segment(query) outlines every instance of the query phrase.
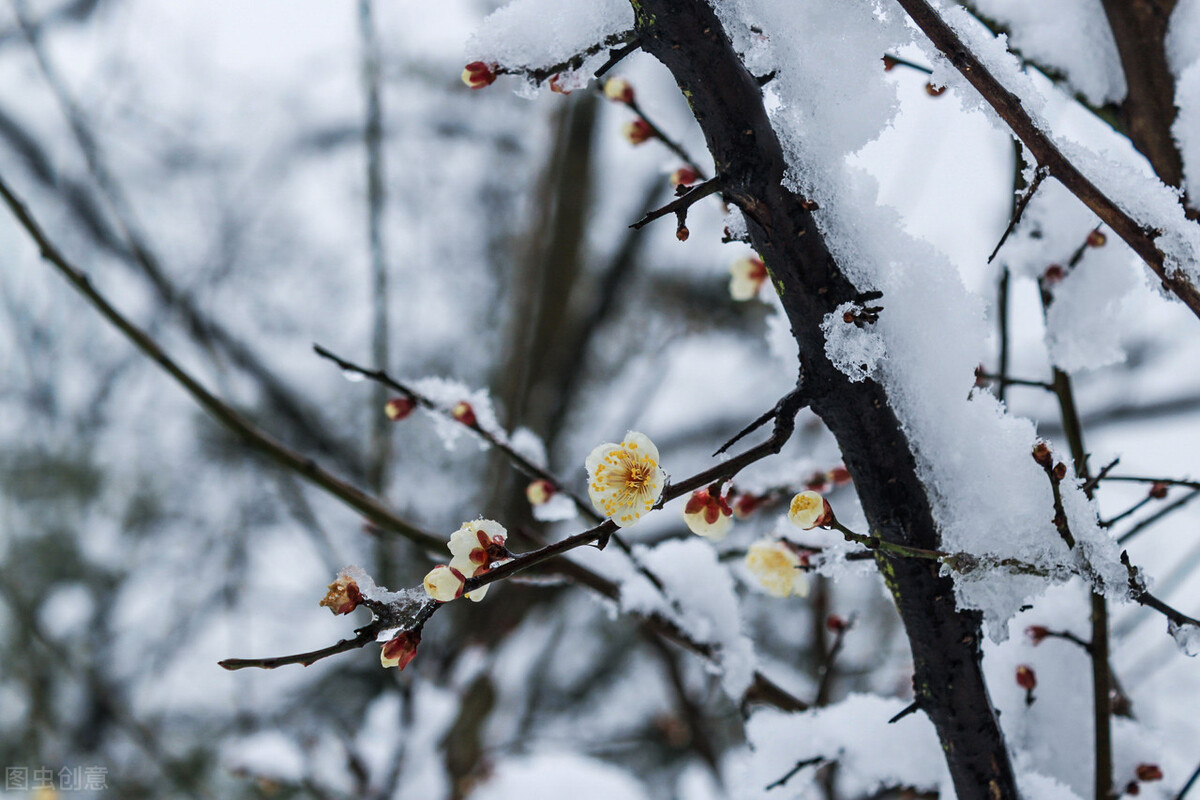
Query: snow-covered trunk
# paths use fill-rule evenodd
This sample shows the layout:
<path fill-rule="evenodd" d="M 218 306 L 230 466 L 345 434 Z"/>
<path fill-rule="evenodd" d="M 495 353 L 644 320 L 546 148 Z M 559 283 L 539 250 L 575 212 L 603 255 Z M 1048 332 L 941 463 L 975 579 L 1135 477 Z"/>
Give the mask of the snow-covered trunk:
<path fill-rule="evenodd" d="M 829 251 L 802 197 L 784 187 L 785 160 L 778 137 L 768 121 L 758 81 L 746 70 L 709 5 L 703 0 L 643 0 L 633 3 L 643 49 L 663 62 L 676 78 L 704 132 L 727 199 L 744 211 L 752 243 L 767 264 L 797 340 L 803 367 L 803 385 L 812 407 L 838 439 L 873 532 L 888 540 L 925 548 L 937 548 L 940 542 L 925 487 L 919 479 L 913 453 L 882 386 L 870 379 L 853 383 L 827 358 L 821 321 L 841 304 L 855 300 L 857 292 Z M 1018 798 L 1009 756 L 981 674 L 979 615 L 957 611 L 951 580 L 938 576 L 938 566 L 925 560 L 880 558 L 880 565 L 907 629 L 915 665 L 914 688 L 919 706 L 935 723 L 960 800 Z"/>

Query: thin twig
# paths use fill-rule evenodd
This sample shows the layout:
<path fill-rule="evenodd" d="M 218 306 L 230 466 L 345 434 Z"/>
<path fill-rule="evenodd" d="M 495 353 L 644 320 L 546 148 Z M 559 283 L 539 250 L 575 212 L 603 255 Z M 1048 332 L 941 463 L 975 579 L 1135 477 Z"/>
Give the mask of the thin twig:
<path fill-rule="evenodd" d="M 796 765 L 780 778 L 765 787 L 765 791 L 769 791 L 784 786 L 793 777 L 806 767 L 816 765 L 828 760 L 824 756 L 819 756 L 797 762 Z"/>
<path fill-rule="evenodd" d="M 647 214 L 641 219 L 629 226 L 636 230 L 640 229 L 651 222 L 672 213 L 679 215 L 686 214 L 687 209 L 703 198 L 720 191 L 722 183 L 719 176 L 697 184 L 680 196 L 666 205 Z"/>
<path fill-rule="evenodd" d="M 1172 800 L 1183 800 L 1191 788 L 1200 776 L 1200 764 L 1195 769 L 1179 791 Z"/>
<path fill-rule="evenodd" d="M 1049 168 L 1040 165 L 1036 170 L 1032 182 L 1018 201 L 1009 222 L 998 243 L 987 260 L 988 265 L 992 262 L 1022 217 L 1025 210 L 1043 180 L 1049 173 Z"/>
<path fill-rule="evenodd" d="M 1200 495 L 1200 489 L 1193 489 L 1192 491 L 1162 508 L 1153 514 L 1140 521 L 1117 539 L 1118 544 L 1124 545 L 1138 534 L 1168 515 L 1184 506 Z"/>
<path fill-rule="evenodd" d="M 641 46 L 641 40 L 636 36 L 619 48 L 611 49 L 608 60 L 595 71 L 593 75 L 597 79 L 601 78 L 618 63 Z"/>
<path fill-rule="evenodd" d="M 888 724 L 893 724 L 910 715 L 920 710 L 920 705 L 918 701 L 914 701 L 888 720 Z"/>
<path fill-rule="evenodd" d="M 43 259 L 56 268 L 96 309 L 140 350 L 161 367 L 218 421 L 254 447 L 344 502 L 380 527 L 400 534 L 429 550 L 442 550 L 446 544 L 443 539 L 420 529 L 399 517 L 378 500 L 328 472 L 311 459 L 292 450 L 261 430 L 210 392 L 166 353 L 152 338 L 113 307 L 93 286 L 87 275 L 70 264 L 46 236 L 41 228 L 4 181 L 0 178 L 0 194 L 18 221 L 37 245 Z"/>

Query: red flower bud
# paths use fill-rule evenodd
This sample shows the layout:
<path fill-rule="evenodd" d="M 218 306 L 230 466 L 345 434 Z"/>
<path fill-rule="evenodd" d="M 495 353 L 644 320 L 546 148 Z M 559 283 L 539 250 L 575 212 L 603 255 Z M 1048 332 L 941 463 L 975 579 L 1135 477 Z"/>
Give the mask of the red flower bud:
<path fill-rule="evenodd" d="M 1132 781 L 1125 787 L 1125 793 L 1132 796 L 1136 796 L 1140 794 L 1140 785 L 1136 781 Z"/>
<path fill-rule="evenodd" d="M 1048 285 L 1053 285 L 1058 283 L 1065 278 L 1066 272 L 1063 266 L 1059 264 L 1050 264 L 1043 273 L 1043 281 Z"/>
<path fill-rule="evenodd" d="M 1098 230 L 1094 230 L 1088 233 L 1086 241 L 1087 246 L 1094 248 L 1098 248 L 1104 246 L 1107 240 L 1106 235 Z"/>
<path fill-rule="evenodd" d="M 946 91 L 946 86 L 935 86 L 931 81 L 925 84 L 925 90 L 928 95 L 932 97 L 938 97 Z"/>
<path fill-rule="evenodd" d="M 683 225 L 677 226 L 676 236 L 679 241 L 686 241 L 689 237 L 690 233 L 688 228 Z"/>
<path fill-rule="evenodd" d="M 1151 498 L 1158 499 L 1166 498 L 1169 488 L 1168 484 L 1161 482 L 1154 482 L 1148 492 L 1148 493 Z"/>
<path fill-rule="evenodd" d="M 415 656 L 421 639 L 421 629 L 416 629 L 402 632 L 382 646 L 381 655 L 381 662 L 384 667 L 396 667 L 402 671 L 410 663 Z"/>
<path fill-rule="evenodd" d="M 689 186 L 699 180 L 699 176 L 695 170 L 689 167 L 682 167 L 672 172 L 670 178 L 671 185 L 676 187 L 683 186 Z"/>
<path fill-rule="evenodd" d="M 555 486 L 547 480 L 540 479 L 532 482 L 526 487 L 526 495 L 528 500 L 532 506 L 539 506 L 544 504 L 549 501 L 556 491 Z"/>
<path fill-rule="evenodd" d="M 1156 764 L 1150 764 L 1144 763 L 1138 765 L 1135 772 L 1139 781 L 1146 782 L 1151 782 L 1160 780 L 1164 777 L 1160 767 Z"/>
<path fill-rule="evenodd" d="M 1050 631 L 1046 627 L 1037 625 L 1027 627 L 1025 632 L 1027 636 L 1035 646 L 1041 643 L 1046 637 L 1050 635 Z"/>
<path fill-rule="evenodd" d="M 834 614 L 829 614 L 826 620 L 826 628 L 830 631 L 836 633 L 844 631 L 848 628 L 848 622 L 841 616 Z"/>
<path fill-rule="evenodd" d="M 884 55 L 882 58 L 884 69 L 886 71 L 890 71 L 896 67 L 898 63 L 897 60 L 889 56 Z"/>
<path fill-rule="evenodd" d="M 845 466 L 836 466 L 827 473 L 828 480 L 836 487 L 844 486 L 852 482 L 852 477 L 848 470 Z"/>
<path fill-rule="evenodd" d="M 823 492 L 828 488 L 828 480 L 827 473 L 821 472 L 814 472 L 805 480 L 805 488 L 810 491 Z"/>
<path fill-rule="evenodd" d="M 1036 686 L 1037 682 L 1035 673 L 1033 669 L 1027 665 L 1019 665 L 1016 670 L 1016 683 L 1027 691 L 1032 691 Z"/>
<path fill-rule="evenodd" d="M 336 615 L 343 615 L 351 613 L 361 603 L 363 598 L 357 582 L 343 574 L 334 582 L 329 584 L 326 596 L 318 604 L 323 607 L 327 607 Z"/>
<path fill-rule="evenodd" d="M 631 144 L 638 145 L 647 141 L 655 136 L 653 129 L 647 121 L 640 117 L 627 123 L 623 129 L 623 135 Z"/>
<path fill-rule="evenodd" d="M 406 397 L 399 397 L 390 400 L 385 404 L 384 413 L 391 421 L 399 421 L 404 419 L 409 416 L 416 407 L 416 403 L 412 398 Z"/>
<path fill-rule="evenodd" d="M 491 65 L 481 61 L 476 61 L 466 65 L 461 76 L 464 83 L 472 89 L 479 89 L 492 84 L 496 79 L 495 65 Z"/>
<path fill-rule="evenodd" d="M 1054 467 L 1052 473 L 1055 480 L 1061 481 L 1066 477 L 1067 469 L 1065 463 L 1059 462 Z"/>
<path fill-rule="evenodd" d="M 1045 468 L 1050 468 L 1052 461 L 1052 455 L 1048 446 L 1045 442 L 1039 441 L 1035 445 L 1032 451 L 1033 459 L 1040 465 Z"/>
<path fill-rule="evenodd" d="M 452 416 L 461 423 L 468 426 L 474 426 L 476 423 L 476 415 L 471 405 L 465 401 L 461 401 L 455 405 L 451 411 Z"/>

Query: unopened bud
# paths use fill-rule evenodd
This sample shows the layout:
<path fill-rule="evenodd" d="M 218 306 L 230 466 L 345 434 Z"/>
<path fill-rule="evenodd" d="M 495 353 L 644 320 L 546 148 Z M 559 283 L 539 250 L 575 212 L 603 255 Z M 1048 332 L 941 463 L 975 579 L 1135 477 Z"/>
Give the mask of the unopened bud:
<path fill-rule="evenodd" d="M 1087 246 L 1094 248 L 1098 248 L 1103 246 L 1106 244 L 1107 238 L 1105 234 L 1098 230 L 1094 230 L 1088 233 L 1086 241 Z"/>
<path fill-rule="evenodd" d="M 679 241 L 686 241 L 689 237 L 690 233 L 688 228 L 684 225 L 678 225 L 676 232 L 676 236 Z"/>
<path fill-rule="evenodd" d="M 605 82 L 603 91 L 606 98 L 613 101 L 628 104 L 634 101 L 634 91 L 631 85 L 625 80 L 621 78 L 612 78 Z"/>
<path fill-rule="evenodd" d="M 925 90 L 928 95 L 932 97 L 938 97 L 946 91 L 946 86 L 936 86 L 931 81 L 925 84 Z"/>
<path fill-rule="evenodd" d="M 1151 782 L 1163 779 L 1163 774 L 1159 766 L 1155 764 L 1142 763 L 1137 766 L 1135 771 L 1139 781 L 1146 782 Z"/>
<path fill-rule="evenodd" d="M 1027 691 L 1032 691 L 1037 685 L 1036 675 L 1033 669 L 1027 665 L 1021 665 L 1017 667 L 1015 677 L 1018 685 Z"/>
<path fill-rule="evenodd" d="M 399 397 L 389 400 L 385 405 L 385 414 L 391 421 L 400 421 L 408 417 L 416 407 L 416 403 L 411 397 Z"/>
<path fill-rule="evenodd" d="M 1162 499 L 1166 497 L 1168 492 L 1169 486 L 1163 482 L 1154 482 L 1150 488 L 1148 494 L 1151 498 L 1158 499 Z"/>
<path fill-rule="evenodd" d="M 395 667 L 402 670 L 412 661 L 416 654 L 418 646 L 421 640 L 421 629 L 416 629 L 402 632 L 387 642 L 383 644 L 381 651 L 381 663 L 383 667 Z"/>
<path fill-rule="evenodd" d="M 690 167 L 682 167 L 672 172 L 669 179 L 672 186 L 678 187 L 683 186 L 689 186 L 695 183 L 699 180 L 699 176 L 697 172 Z"/>
<path fill-rule="evenodd" d="M 1053 285 L 1062 281 L 1066 275 L 1065 268 L 1061 265 L 1056 263 L 1048 266 L 1043 274 L 1043 282 L 1049 285 Z"/>
<path fill-rule="evenodd" d="M 1053 476 L 1056 481 L 1061 481 L 1066 477 L 1067 469 L 1065 463 L 1059 462 L 1053 467 Z"/>
<path fill-rule="evenodd" d="M 800 204 L 802 209 L 806 211 L 813 211 L 820 209 L 819 205 L 816 201 L 809 199 L 802 199 Z"/>
<path fill-rule="evenodd" d="M 623 128 L 623 134 L 627 141 L 634 145 L 638 145 L 643 143 L 654 137 L 654 132 L 649 123 L 640 117 L 627 123 Z"/>
<path fill-rule="evenodd" d="M 492 84 L 496 79 L 495 65 L 491 65 L 481 61 L 476 61 L 468 64 L 464 67 L 461 77 L 463 82 L 472 89 L 480 89 Z"/>
<path fill-rule="evenodd" d="M 886 55 L 882 57 L 884 69 L 886 71 L 890 71 L 898 65 L 898 61 L 894 58 Z"/>
<path fill-rule="evenodd" d="M 532 506 L 540 506 L 549 501 L 556 491 L 555 486 L 550 482 L 543 479 L 532 481 L 526 488 L 526 497 Z"/>
<path fill-rule="evenodd" d="M 848 484 L 852 482 L 851 474 L 845 466 L 836 466 L 827 473 L 828 480 L 836 487 L 840 487 Z"/>
<path fill-rule="evenodd" d="M 1039 441 L 1034 446 L 1032 452 L 1033 459 L 1040 465 L 1045 468 L 1050 468 L 1052 461 L 1052 455 L 1049 447 L 1045 442 Z"/>
<path fill-rule="evenodd" d="M 842 632 L 848 628 L 848 622 L 841 616 L 834 614 L 828 615 L 825 623 L 828 630 L 835 633 Z"/>
<path fill-rule="evenodd" d="M 476 416 L 472 406 L 465 401 L 460 401 L 451 409 L 451 414 L 456 420 L 465 425 L 473 427 L 476 423 Z"/>
<path fill-rule="evenodd" d="M 334 582 L 328 585 L 328 591 L 325 597 L 320 601 L 319 605 L 330 609 L 333 614 L 338 615 L 350 614 L 362 601 L 362 595 L 356 581 L 341 573 Z"/>
<path fill-rule="evenodd" d="M 1044 626 L 1036 625 L 1027 627 L 1025 631 L 1026 635 L 1035 646 L 1041 643 L 1050 633 L 1049 629 Z"/>
<path fill-rule="evenodd" d="M 828 477 L 826 472 L 815 472 L 807 478 L 805 482 L 805 488 L 810 491 L 817 492 L 824 492 L 828 487 Z"/>

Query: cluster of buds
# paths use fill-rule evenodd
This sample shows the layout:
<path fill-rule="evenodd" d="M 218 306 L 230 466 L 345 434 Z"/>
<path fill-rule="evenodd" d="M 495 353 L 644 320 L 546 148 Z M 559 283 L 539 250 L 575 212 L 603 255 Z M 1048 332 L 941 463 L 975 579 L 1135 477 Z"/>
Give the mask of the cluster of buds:
<path fill-rule="evenodd" d="M 808 591 L 808 581 L 803 569 L 809 566 L 808 551 L 801 551 L 789 542 L 775 539 L 763 539 L 752 544 L 748 549 L 744 564 L 766 592 L 773 597 L 782 598 L 794 595 L 805 596 Z"/>
<path fill-rule="evenodd" d="M 733 511 L 726 499 L 717 492 L 703 489 L 692 493 L 683 510 L 683 518 L 689 529 L 694 533 L 715 542 L 724 539 L 732 525 Z"/>
<path fill-rule="evenodd" d="M 686 166 L 679 168 L 672 172 L 669 179 L 670 183 L 676 190 L 676 194 L 682 194 L 693 184 L 699 180 L 699 175 L 695 169 Z"/>
<path fill-rule="evenodd" d="M 357 582 L 342 571 L 333 583 L 329 584 L 327 595 L 319 602 L 320 606 L 329 608 L 334 615 L 342 615 L 349 614 L 362 603 L 363 597 Z"/>
<path fill-rule="evenodd" d="M 1032 667 L 1025 665 L 1019 665 L 1016 670 L 1015 675 L 1016 684 L 1026 691 L 1025 702 L 1027 706 L 1034 702 L 1034 697 L 1033 693 L 1037 683 L 1036 675 Z"/>
<path fill-rule="evenodd" d="M 884 309 L 881 305 L 866 305 L 881 298 L 883 294 L 879 291 L 863 292 L 856 300 L 856 307 L 848 308 L 843 314 L 843 323 L 852 324 L 861 329 L 868 324 L 872 324 L 878 321 L 880 312 Z"/>
<path fill-rule="evenodd" d="M 730 266 L 731 277 L 729 287 L 731 298 L 737 301 L 745 301 L 750 300 L 757 296 L 761 288 L 768 278 L 768 272 L 763 261 L 757 257 L 750 256 L 736 259 Z"/>
<path fill-rule="evenodd" d="M 416 407 L 416 401 L 410 397 L 405 396 L 391 399 L 385 404 L 384 411 L 386 416 L 393 421 L 400 421 L 408 417 Z"/>
<path fill-rule="evenodd" d="M 1067 466 L 1062 462 L 1054 463 L 1052 454 L 1047 444 L 1042 441 L 1038 441 L 1035 445 L 1032 451 L 1033 458 L 1051 477 L 1054 481 L 1059 482 L 1066 478 L 1067 472 Z"/>
<path fill-rule="evenodd" d="M 476 61 L 467 64 L 464 68 L 461 75 L 462 80 L 470 89 L 479 89 L 491 85 L 497 78 L 497 66 L 481 61 Z"/>
<path fill-rule="evenodd" d="M 795 495 L 791 501 L 788 514 L 788 518 L 791 523 L 802 530 L 810 530 L 817 527 L 828 527 L 832 525 L 835 519 L 831 506 L 818 492 L 807 490 Z"/>
<path fill-rule="evenodd" d="M 477 421 L 476 415 L 472 406 L 467 401 L 459 401 L 451 410 L 451 416 L 456 420 L 464 425 L 471 427 L 475 426 Z"/>
<path fill-rule="evenodd" d="M 449 602 L 463 595 L 465 581 L 491 571 L 493 565 L 511 560 L 511 555 L 506 547 L 507 531 L 503 526 L 492 520 L 479 519 L 464 524 L 451 535 L 448 545 L 452 558 L 449 565 L 436 565 L 425 577 L 423 584 L 428 596 L 439 602 Z M 467 594 L 468 598 L 476 602 L 483 599 L 488 589 L 486 585 Z"/>

